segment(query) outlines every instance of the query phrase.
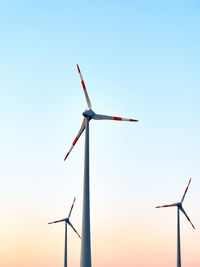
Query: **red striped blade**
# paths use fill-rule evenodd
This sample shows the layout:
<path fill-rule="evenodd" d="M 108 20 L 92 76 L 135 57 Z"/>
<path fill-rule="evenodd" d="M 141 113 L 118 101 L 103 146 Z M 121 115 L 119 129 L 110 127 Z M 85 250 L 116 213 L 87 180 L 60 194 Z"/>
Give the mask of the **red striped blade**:
<path fill-rule="evenodd" d="M 119 117 L 113 116 L 109 116 L 105 115 L 95 114 L 93 117 L 93 119 L 98 120 L 108 120 L 123 121 L 138 122 L 138 120 L 134 119 L 130 119 Z"/>
<path fill-rule="evenodd" d="M 58 220 L 56 221 L 50 222 L 47 224 L 52 224 L 61 222 L 66 221 L 66 217 L 65 219 Z"/>
<path fill-rule="evenodd" d="M 191 177 L 189 181 L 189 182 L 186 188 L 182 198 L 181 203 L 183 202 L 186 194 L 188 190 L 191 180 Z"/>
<path fill-rule="evenodd" d="M 69 219 L 71 215 L 71 214 L 74 204 L 75 200 L 77 199 L 75 198 L 74 197 L 73 203 L 70 210 L 68 217 Z"/>
<path fill-rule="evenodd" d="M 68 223 L 72 228 L 76 234 L 77 234 L 80 239 L 81 239 L 81 237 L 78 233 L 77 231 L 73 226 L 70 221 Z"/>
<path fill-rule="evenodd" d="M 81 82 L 85 96 L 88 107 L 90 110 L 92 108 L 91 104 L 87 91 L 83 78 L 78 64 L 77 63 L 77 68 L 80 76 Z"/>
<path fill-rule="evenodd" d="M 186 217 L 187 219 L 190 223 L 194 229 L 195 229 L 195 228 L 190 219 L 183 208 L 181 207 L 180 209 Z"/>
<path fill-rule="evenodd" d="M 77 135 L 72 144 L 72 145 L 66 155 L 64 159 L 64 162 L 66 160 L 73 148 L 83 132 L 85 128 L 85 118 L 84 118 L 80 129 Z"/>
<path fill-rule="evenodd" d="M 170 204 L 161 206 L 157 206 L 154 208 L 163 208 L 170 207 L 177 206 L 177 203 L 172 203 L 174 204 Z"/>

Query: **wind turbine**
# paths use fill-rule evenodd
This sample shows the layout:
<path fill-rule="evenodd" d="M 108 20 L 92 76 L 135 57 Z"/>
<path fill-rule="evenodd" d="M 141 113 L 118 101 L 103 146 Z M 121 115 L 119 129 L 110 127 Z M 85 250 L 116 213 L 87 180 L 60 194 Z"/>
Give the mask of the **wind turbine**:
<path fill-rule="evenodd" d="M 64 159 L 65 161 L 83 132 L 85 129 L 85 139 L 84 172 L 83 195 L 83 206 L 82 225 L 82 229 L 81 250 L 81 254 L 80 267 L 91 267 L 91 252 L 90 229 L 90 207 L 89 172 L 89 123 L 91 119 L 98 120 L 106 120 L 125 121 L 136 122 L 139 120 L 131 119 L 127 119 L 119 117 L 111 116 L 96 114 L 92 109 L 91 103 L 87 92 L 86 87 L 79 67 L 77 63 L 77 68 L 80 76 L 81 82 L 87 103 L 88 109 L 84 111 L 82 115 L 84 116 L 82 124 L 80 129 L 76 137 L 73 142 L 71 147 Z"/>
<path fill-rule="evenodd" d="M 64 262 L 64 267 L 67 267 L 67 225 L 71 226 L 71 227 L 75 232 L 78 236 L 80 238 L 81 238 L 77 231 L 76 230 L 71 223 L 70 220 L 71 213 L 73 208 L 74 204 L 76 198 L 75 197 L 69 213 L 68 217 L 60 220 L 54 221 L 47 224 L 52 224 L 61 222 L 65 222 L 65 247 Z"/>
<path fill-rule="evenodd" d="M 181 267 L 181 255 L 180 238 L 180 226 L 179 211 L 183 211 L 182 212 L 186 217 L 191 224 L 194 229 L 195 229 L 194 225 L 193 225 L 185 211 L 182 206 L 182 204 L 184 200 L 186 194 L 191 181 L 191 179 L 190 179 L 185 191 L 181 200 L 181 202 L 179 202 L 167 205 L 159 206 L 155 207 L 158 208 L 172 207 L 176 206 L 177 208 L 177 267 Z"/>

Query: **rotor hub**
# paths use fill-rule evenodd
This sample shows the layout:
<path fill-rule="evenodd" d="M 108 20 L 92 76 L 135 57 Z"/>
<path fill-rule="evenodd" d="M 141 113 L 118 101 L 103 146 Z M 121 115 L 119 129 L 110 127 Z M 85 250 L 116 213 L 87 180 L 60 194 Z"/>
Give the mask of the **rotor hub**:
<path fill-rule="evenodd" d="M 82 113 L 83 116 L 87 118 L 92 119 L 95 114 L 93 110 L 89 109 L 91 110 L 87 110 Z"/>
<path fill-rule="evenodd" d="M 182 207 L 182 203 L 180 202 L 176 204 L 178 205 L 177 206 L 180 208 Z"/>

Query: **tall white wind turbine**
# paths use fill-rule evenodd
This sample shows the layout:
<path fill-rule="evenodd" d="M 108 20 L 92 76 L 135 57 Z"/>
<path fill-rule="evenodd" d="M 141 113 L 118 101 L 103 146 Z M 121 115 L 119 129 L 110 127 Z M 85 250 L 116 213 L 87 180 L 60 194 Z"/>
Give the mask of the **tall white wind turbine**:
<path fill-rule="evenodd" d="M 136 122 L 139 120 L 131 119 L 127 119 L 119 117 L 96 114 L 92 109 L 91 103 L 89 98 L 83 78 L 79 67 L 77 63 L 77 68 L 80 76 L 81 82 L 85 96 L 88 108 L 87 110 L 83 112 L 83 116 L 84 116 L 82 124 L 80 129 L 75 139 L 74 140 L 70 149 L 66 155 L 64 161 L 66 159 L 72 150 L 79 138 L 85 129 L 85 148 L 84 169 L 84 173 L 83 196 L 83 206 L 82 225 L 82 229 L 81 250 L 81 254 L 80 267 L 91 267 L 91 252 L 90 229 L 90 207 L 89 172 L 89 123 L 91 119 L 98 120 L 106 120 L 125 121 Z"/>
<path fill-rule="evenodd" d="M 190 179 L 185 191 L 181 200 L 181 202 L 179 202 L 167 205 L 159 206 L 155 207 L 158 208 L 172 207 L 176 206 L 177 208 L 177 267 L 181 267 L 181 254 L 180 237 L 180 224 L 179 211 L 181 211 L 186 217 L 191 224 L 194 229 L 196 229 L 195 228 L 185 211 L 182 206 L 182 204 L 184 200 L 186 194 L 191 181 L 191 179 Z"/>
<path fill-rule="evenodd" d="M 70 220 L 71 213 L 73 208 L 74 204 L 76 198 L 75 197 L 69 213 L 68 217 L 60 220 L 54 221 L 47 224 L 52 224 L 61 222 L 65 222 L 65 242 L 64 257 L 64 267 L 67 267 L 67 225 L 69 225 L 75 232 L 78 236 L 80 238 L 81 238 L 77 231 L 76 230 L 71 223 Z"/>

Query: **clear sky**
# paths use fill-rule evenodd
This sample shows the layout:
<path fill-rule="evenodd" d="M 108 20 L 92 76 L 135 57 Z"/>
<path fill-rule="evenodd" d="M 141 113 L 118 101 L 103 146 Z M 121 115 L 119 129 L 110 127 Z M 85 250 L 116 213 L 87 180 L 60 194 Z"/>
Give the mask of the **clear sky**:
<path fill-rule="evenodd" d="M 0 14 L 0 120 L 1 124 L 0 153 L 1 168 L 0 201 L 1 214 L 0 227 L 0 267 L 54 267 L 63 265 L 64 225 L 46 225 L 49 221 L 62 218 L 67 215 L 74 197 L 78 197 L 70 220 L 80 233 L 81 231 L 83 165 L 84 137 L 82 136 L 67 161 L 62 161 L 78 131 L 86 105 L 76 66 L 80 66 L 94 110 L 98 113 L 139 119 L 139 123 L 132 123 L 105 121 L 91 121 L 90 144 L 92 264 L 96 267 L 162 267 L 171 267 L 176 265 L 176 208 L 157 210 L 156 205 L 172 203 L 180 200 L 190 177 L 192 177 L 191 185 L 185 199 L 184 207 L 198 231 L 193 230 L 186 218 L 181 215 L 181 227 L 182 261 L 185 267 L 200 267 L 200 193 L 200 166 L 199 162 L 200 150 L 200 107 L 199 103 L 200 97 L 200 2 L 196 0 L 141 1 L 38 1 L 7 0 L 1 3 Z M 69 265 L 73 267 L 79 266 L 80 256 L 80 241 L 69 228 Z"/>

